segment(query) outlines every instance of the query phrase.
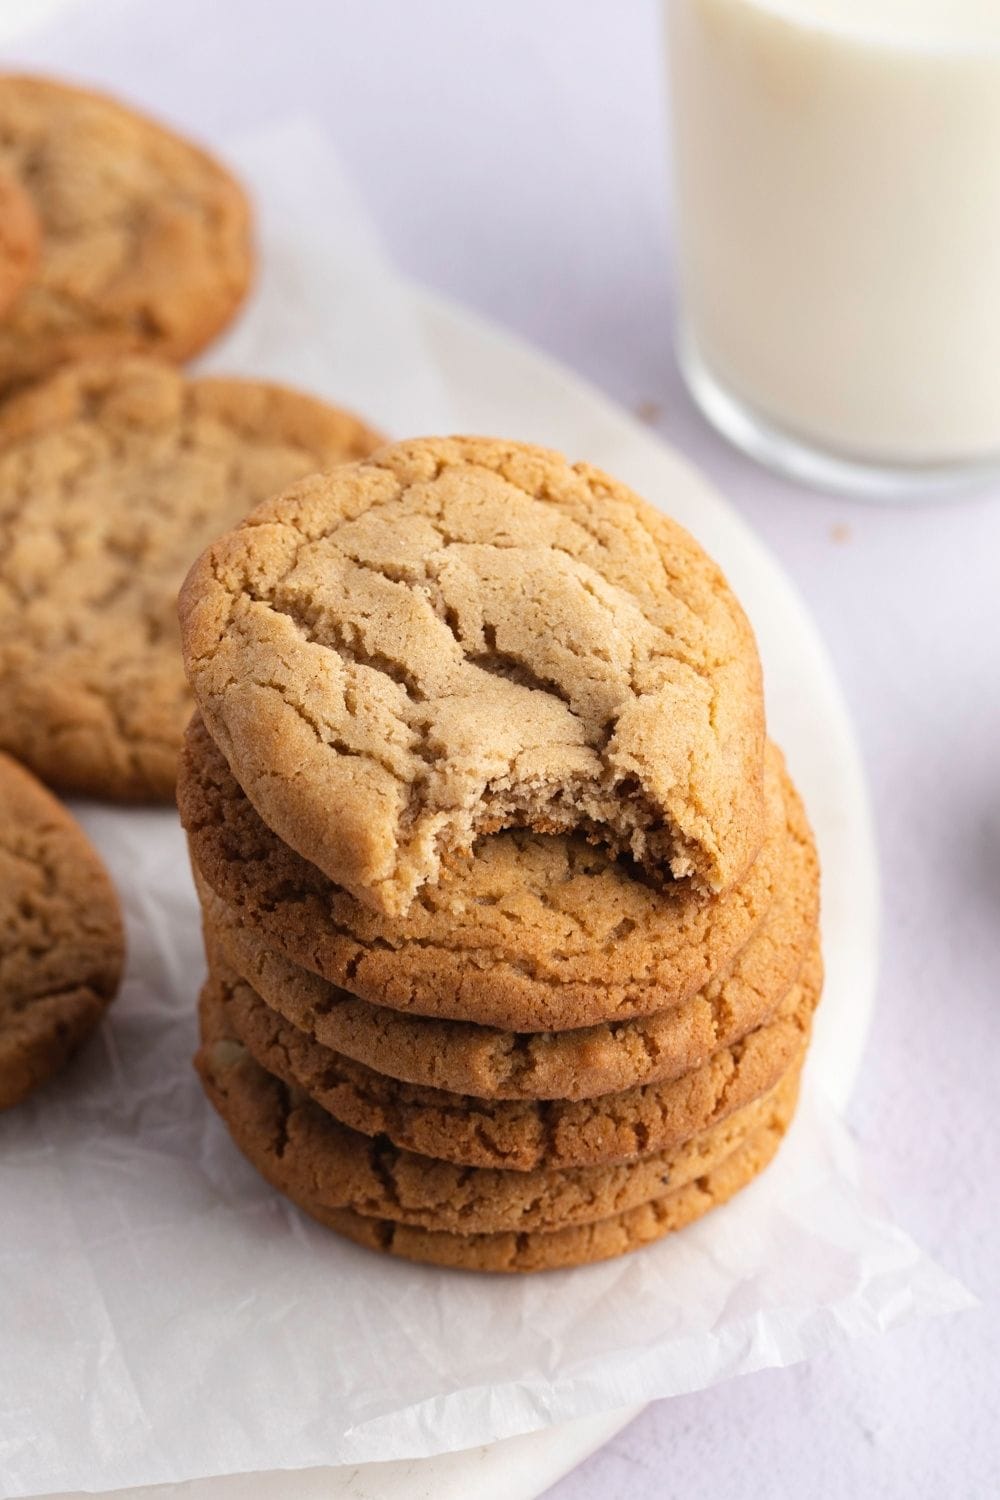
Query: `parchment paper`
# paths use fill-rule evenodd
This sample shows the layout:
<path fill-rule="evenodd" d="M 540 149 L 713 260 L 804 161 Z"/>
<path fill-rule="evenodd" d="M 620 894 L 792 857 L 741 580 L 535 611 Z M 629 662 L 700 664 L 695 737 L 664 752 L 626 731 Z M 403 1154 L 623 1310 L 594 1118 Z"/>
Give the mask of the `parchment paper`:
<path fill-rule="evenodd" d="M 783 1154 L 762 1180 L 705 1222 L 639 1255 L 592 1268 L 525 1279 L 481 1278 L 385 1261 L 334 1238 L 285 1205 L 241 1159 L 205 1103 L 189 1063 L 195 1044 L 194 1003 L 203 968 L 196 907 L 179 826 L 173 813 L 87 807 L 79 813 L 110 864 L 124 901 L 131 943 L 127 980 L 107 1024 L 67 1078 L 0 1122 L 0 1485 L 5 1496 L 108 1489 L 219 1474 L 428 1455 L 523 1432 L 557 1421 L 696 1389 L 763 1366 L 785 1365 L 857 1336 L 887 1329 L 912 1316 L 961 1309 L 974 1299 L 925 1257 L 867 1192 L 849 1136 L 811 1086 Z M 251 311 L 213 354 L 212 368 L 285 378 L 344 401 L 395 434 L 451 428 L 446 391 L 425 358 L 404 289 L 386 266 L 363 213 L 323 139 L 301 122 L 265 132 L 230 151 L 258 199 L 264 271 Z"/>

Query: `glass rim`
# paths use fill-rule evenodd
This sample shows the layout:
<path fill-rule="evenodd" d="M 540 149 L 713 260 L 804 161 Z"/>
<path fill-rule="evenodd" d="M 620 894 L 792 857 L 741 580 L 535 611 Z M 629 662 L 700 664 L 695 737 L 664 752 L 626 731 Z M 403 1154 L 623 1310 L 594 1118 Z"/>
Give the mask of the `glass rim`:
<path fill-rule="evenodd" d="M 842 18 L 810 15 L 808 0 L 729 0 L 733 4 L 762 12 L 798 31 L 833 38 L 844 43 L 876 49 L 954 60 L 992 62 L 1000 60 L 1000 36 L 994 39 L 959 35 L 952 37 L 922 35 L 903 30 L 896 32 L 869 22 L 863 15 L 846 15 Z M 668 8 L 676 3 L 690 3 L 690 0 L 665 0 Z"/>

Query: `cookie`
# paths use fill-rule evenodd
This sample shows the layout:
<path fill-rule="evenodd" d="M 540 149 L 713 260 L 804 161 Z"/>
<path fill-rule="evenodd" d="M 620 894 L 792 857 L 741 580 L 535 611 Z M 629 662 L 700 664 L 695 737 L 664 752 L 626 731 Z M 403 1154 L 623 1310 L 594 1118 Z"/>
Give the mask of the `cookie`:
<path fill-rule="evenodd" d="M 818 924 L 819 880 L 815 846 L 798 797 L 790 792 L 787 799 L 788 837 L 780 890 L 759 927 L 740 951 L 730 969 L 680 1006 L 631 1020 L 600 1024 L 574 1031 L 527 1033 L 398 1013 L 383 1006 L 373 1006 L 275 952 L 220 899 L 196 870 L 195 877 L 207 932 L 228 963 L 284 1019 L 321 1045 L 402 1082 L 485 1098 L 581 1099 L 681 1076 L 768 1020 L 798 975 Z"/>
<path fill-rule="evenodd" d="M 760 667 L 750 627 L 718 568 L 684 530 L 607 475 L 540 448 L 488 439 L 456 438 L 399 443 L 349 468 L 293 486 L 207 550 L 188 575 L 179 603 L 186 666 L 201 713 L 241 787 L 269 827 L 352 896 L 381 914 L 404 917 L 421 887 L 438 882 L 444 859 L 468 854 L 477 836 L 515 826 L 549 834 L 576 832 L 636 861 L 653 877 L 716 894 L 743 876 L 764 839 L 764 722 Z"/>
<path fill-rule="evenodd" d="M 650 1201 L 600 1221 L 544 1232 L 513 1232 L 466 1235 L 420 1229 L 386 1218 L 367 1217 L 350 1210 L 330 1209 L 296 1190 L 287 1194 L 302 1210 L 327 1227 L 360 1246 L 404 1259 L 472 1272 L 523 1273 L 578 1267 L 630 1253 L 692 1223 L 711 1210 L 724 1204 L 763 1171 L 777 1152 L 794 1110 L 793 1101 L 774 1104 L 763 1124 L 728 1157 L 691 1182 Z M 274 1165 L 268 1161 L 254 1163 L 279 1191 L 282 1184 L 268 1176 Z"/>
<path fill-rule="evenodd" d="M 699 1067 L 665 1083 L 649 1084 L 583 1101 L 495 1101 L 399 1083 L 318 1044 L 281 1018 L 210 947 L 208 1005 L 218 1006 L 227 1030 L 267 1072 L 308 1096 L 343 1125 L 368 1136 L 384 1135 L 398 1148 L 464 1166 L 531 1172 L 536 1169 L 603 1165 L 670 1150 L 736 1112 L 771 1089 L 801 1054 L 821 985 L 822 972 L 817 948 L 773 1018 L 730 1047 L 721 1048 Z"/>
<path fill-rule="evenodd" d="M 167 799 L 174 790 L 178 749 L 191 702 L 177 646 L 175 595 L 189 563 L 207 541 L 292 477 L 367 452 L 378 440 L 359 420 L 302 394 L 258 382 L 221 379 L 188 380 L 167 363 L 137 358 L 69 365 L 42 384 L 15 395 L 0 408 L 0 747 L 18 756 L 46 781 L 62 790 L 122 800 Z"/>
<path fill-rule="evenodd" d="M 648 1014 L 682 1004 L 728 967 L 767 913 L 781 879 L 786 842 L 785 775 L 778 751 L 770 751 L 767 784 L 769 836 L 749 873 L 725 896 L 706 900 L 681 881 L 663 889 L 636 877 L 635 869 L 576 837 L 507 832 L 478 840 L 472 859 L 446 883 L 422 886 L 406 919 L 388 920 L 353 899 L 274 835 L 257 815 L 199 720 L 188 729 L 179 773 L 178 801 L 197 872 L 267 946 L 367 1001 L 401 1011 L 519 1031 L 566 1030 Z"/>
<path fill-rule="evenodd" d="M 702 1175 L 737 1148 L 771 1105 L 759 1100 L 674 1149 L 624 1164 L 526 1172 L 462 1167 L 394 1147 L 384 1136 L 369 1137 L 343 1126 L 298 1090 L 290 1089 L 259 1066 L 242 1045 L 230 1037 L 211 986 L 205 988 L 201 999 L 202 1043 L 196 1061 L 206 1092 L 240 1150 L 288 1195 L 336 1208 L 448 1233 L 542 1232 L 606 1218 L 656 1198 Z M 781 1099 L 794 1097 L 804 1044 L 775 1092 Z"/>
<path fill-rule="evenodd" d="M 39 266 L 0 328 L 0 390 L 41 377 L 68 360 L 143 352 L 182 361 L 198 351 L 230 321 L 247 292 L 252 270 L 249 208 L 241 189 L 227 171 L 203 151 L 117 101 L 73 86 L 33 77 L 0 74 L 0 170 L 18 176 L 28 186 L 42 232 Z"/>
<path fill-rule="evenodd" d="M 61 1070 L 99 1022 L 118 989 L 124 958 L 124 936 L 117 898 L 100 859 L 69 812 L 21 766 L 0 753 L 0 1109 L 9 1108 Z"/>
<path fill-rule="evenodd" d="M 39 224 L 31 199 L 16 177 L 0 167 L 0 320 L 4 317 L 35 271 L 39 257 L 41 237 Z"/>

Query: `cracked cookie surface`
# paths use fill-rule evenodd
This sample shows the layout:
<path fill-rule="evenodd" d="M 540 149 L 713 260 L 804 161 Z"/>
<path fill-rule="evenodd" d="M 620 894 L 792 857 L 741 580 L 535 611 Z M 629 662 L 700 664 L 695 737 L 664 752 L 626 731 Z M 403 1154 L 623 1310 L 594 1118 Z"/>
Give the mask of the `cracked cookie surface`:
<path fill-rule="evenodd" d="M 769 1019 L 798 976 L 816 932 L 819 913 L 819 872 L 814 842 L 799 799 L 789 784 L 786 790 L 787 842 L 778 893 L 761 922 L 725 973 L 684 1003 L 648 1016 L 560 1032 L 515 1032 L 474 1024 L 408 1015 L 360 999 L 274 951 L 194 871 L 208 942 L 269 1007 L 310 1039 L 381 1074 L 419 1086 L 482 1098 L 578 1100 L 681 1076 Z"/>
<path fill-rule="evenodd" d="M 0 1109 L 9 1108 L 62 1069 L 97 1024 L 117 991 L 124 958 L 124 938 L 117 898 L 100 858 L 68 811 L 20 765 L 0 752 Z"/>
<path fill-rule="evenodd" d="M 682 1076 L 582 1101 L 498 1101 L 401 1084 L 322 1046 L 285 1022 L 209 946 L 208 1004 L 217 1006 L 229 1034 L 245 1046 L 256 1062 L 291 1088 L 300 1090 L 341 1123 L 367 1136 L 384 1135 L 397 1147 L 464 1166 L 522 1171 L 608 1164 L 668 1151 L 739 1111 L 772 1089 L 802 1053 L 821 986 L 822 971 L 817 948 L 771 1019 Z"/>
<path fill-rule="evenodd" d="M 69 359 L 147 351 L 175 361 L 191 357 L 230 321 L 245 295 L 252 272 L 249 208 L 241 189 L 225 169 L 199 148 L 114 100 L 64 83 L 17 75 L 0 75 L 0 169 L 17 176 L 31 197 L 43 233 L 37 272 L 0 327 L 0 390 L 37 378 Z"/>
<path fill-rule="evenodd" d="M 389 915 L 405 915 L 419 890 L 439 879 L 443 860 L 467 854 L 477 835 L 517 826 L 547 833 L 579 831 L 616 853 L 628 853 L 652 875 L 716 893 L 733 886 L 749 866 L 763 839 L 763 709 L 759 662 L 750 627 L 719 570 L 685 531 L 607 475 L 539 448 L 488 439 L 457 438 L 397 443 L 362 463 L 293 487 L 210 547 L 193 568 L 180 595 L 182 638 L 189 678 L 206 724 L 252 804 L 284 841 L 366 905 Z"/>
<path fill-rule="evenodd" d="M 767 788 L 768 838 L 746 877 L 722 897 L 706 900 L 682 881 L 661 888 L 636 877 L 635 870 L 579 838 L 512 832 L 481 838 L 470 861 L 439 884 L 422 886 L 406 918 L 390 920 L 361 905 L 275 836 L 255 811 L 197 716 L 186 734 L 178 781 L 178 802 L 196 870 L 246 925 L 285 957 L 369 1002 L 416 1015 L 431 1015 L 516 1031 L 560 1031 L 652 1013 L 683 1003 L 728 967 L 768 911 L 781 881 L 786 841 L 782 762 L 778 751 L 769 750 Z"/>
<path fill-rule="evenodd" d="M 9 308 L 26 285 L 37 267 L 41 240 L 39 223 L 31 199 L 17 178 L 0 165 L 0 318 L 5 316 Z"/>
<path fill-rule="evenodd" d="M 675 1147 L 624 1164 L 526 1171 L 463 1167 L 395 1147 L 384 1136 L 368 1137 L 340 1124 L 299 1090 L 291 1089 L 260 1067 L 227 1030 L 224 1015 L 210 986 L 203 991 L 200 1010 L 203 1042 L 195 1061 L 209 1097 L 239 1147 L 256 1166 L 265 1161 L 264 1175 L 293 1197 L 425 1229 L 459 1233 L 542 1232 L 610 1217 L 659 1197 L 705 1174 L 738 1148 L 776 1102 L 795 1100 L 804 1040 L 786 1072 L 767 1095 Z"/>
<path fill-rule="evenodd" d="M 0 743 L 53 785 L 67 791 L 119 799 L 167 799 L 173 794 L 179 745 L 191 704 L 178 647 L 175 597 L 187 566 L 205 543 L 290 479 L 371 450 L 378 438 L 356 418 L 297 392 L 258 382 L 223 379 L 190 380 L 160 361 L 137 358 L 66 366 L 44 383 L 11 397 L 0 410 Z"/>

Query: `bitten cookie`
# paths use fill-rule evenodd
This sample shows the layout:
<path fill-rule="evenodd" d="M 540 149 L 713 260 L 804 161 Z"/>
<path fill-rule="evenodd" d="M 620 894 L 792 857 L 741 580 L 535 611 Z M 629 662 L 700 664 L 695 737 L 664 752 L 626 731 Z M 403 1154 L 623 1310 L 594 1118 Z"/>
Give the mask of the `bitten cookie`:
<path fill-rule="evenodd" d="M 168 799 L 173 793 L 179 744 L 191 702 L 178 650 L 175 599 L 186 568 L 205 543 L 290 479 L 371 450 L 378 440 L 358 419 L 307 396 L 263 383 L 230 379 L 187 380 L 170 365 L 136 358 L 66 366 L 47 381 L 11 398 L 0 409 L 0 744 L 61 790 L 117 799 Z"/>
<path fill-rule="evenodd" d="M 298 1031 L 268 1007 L 210 948 L 210 975 L 205 1004 L 218 1007 L 228 1031 L 265 1070 L 312 1099 L 339 1122 L 368 1136 L 384 1135 L 398 1148 L 460 1165 L 518 1171 L 603 1165 L 669 1151 L 738 1111 L 773 1088 L 802 1053 L 820 991 L 822 971 L 817 948 L 773 1017 L 729 1047 L 722 1047 L 702 1065 L 677 1078 L 575 1102 L 487 1100 L 399 1083 L 325 1048 Z"/>
<path fill-rule="evenodd" d="M 117 899 L 104 867 L 82 831 L 63 806 L 22 767 L 0 753 L 0 1110 L 12 1106 L 60 1070 L 98 1023 L 117 990 L 124 958 L 124 937 Z"/>
<path fill-rule="evenodd" d="M 270 947 L 361 998 L 397 1010 L 521 1031 L 564 1030 L 661 1011 L 684 1002 L 727 968 L 768 912 L 781 880 L 787 839 L 783 765 L 776 749 L 768 757 L 767 801 L 769 836 L 748 874 L 724 896 L 706 900 L 683 881 L 659 888 L 580 838 L 512 832 L 479 839 L 471 860 L 445 882 L 421 887 L 406 919 L 386 919 L 356 901 L 278 839 L 258 816 L 197 718 L 186 735 L 177 796 L 196 870 Z"/>
<path fill-rule="evenodd" d="M 762 687 L 753 633 L 719 570 L 684 530 L 605 474 L 538 448 L 490 439 L 457 438 L 399 443 L 352 467 L 293 487 L 210 547 L 189 574 L 180 598 L 183 649 L 194 693 L 210 732 L 261 818 L 290 846 L 375 912 L 405 916 L 420 888 L 438 881 L 443 859 L 468 853 L 477 835 L 515 826 L 547 833 L 579 831 L 615 854 L 627 853 L 651 875 L 715 894 L 731 888 L 747 870 L 764 837 Z"/>
<path fill-rule="evenodd" d="M 26 285 L 37 267 L 41 241 L 39 224 L 31 199 L 16 177 L 0 166 L 0 318 L 4 317 L 11 305 Z"/>
<path fill-rule="evenodd" d="M 759 1123 L 769 1104 L 758 1101 L 677 1147 L 624 1164 L 522 1172 L 462 1167 L 394 1147 L 383 1137 L 369 1137 L 343 1126 L 299 1091 L 288 1088 L 262 1068 L 227 1032 L 213 992 L 209 987 L 202 994 L 201 1013 L 203 1044 L 195 1061 L 209 1097 L 240 1149 L 280 1190 L 298 1199 L 306 1196 L 320 1204 L 427 1229 L 458 1233 L 483 1233 L 547 1231 L 606 1218 L 656 1198 L 700 1176 L 730 1155 Z M 804 1044 L 774 1091 L 780 1098 L 794 1097 Z"/>
<path fill-rule="evenodd" d="M 33 77 L 0 75 L 0 166 L 27 183 L 42 230 L 41 257 L 34 277 L 0 327 L 0 390 L 40 377 L 68 359 L 142 351 L 181 361 L 194 354 L 229 322 L 246 293 L 252 270 L 249 209 L 242 191 L 227 171 L 203 151 L 119 102 L 73 86 Z"/>

